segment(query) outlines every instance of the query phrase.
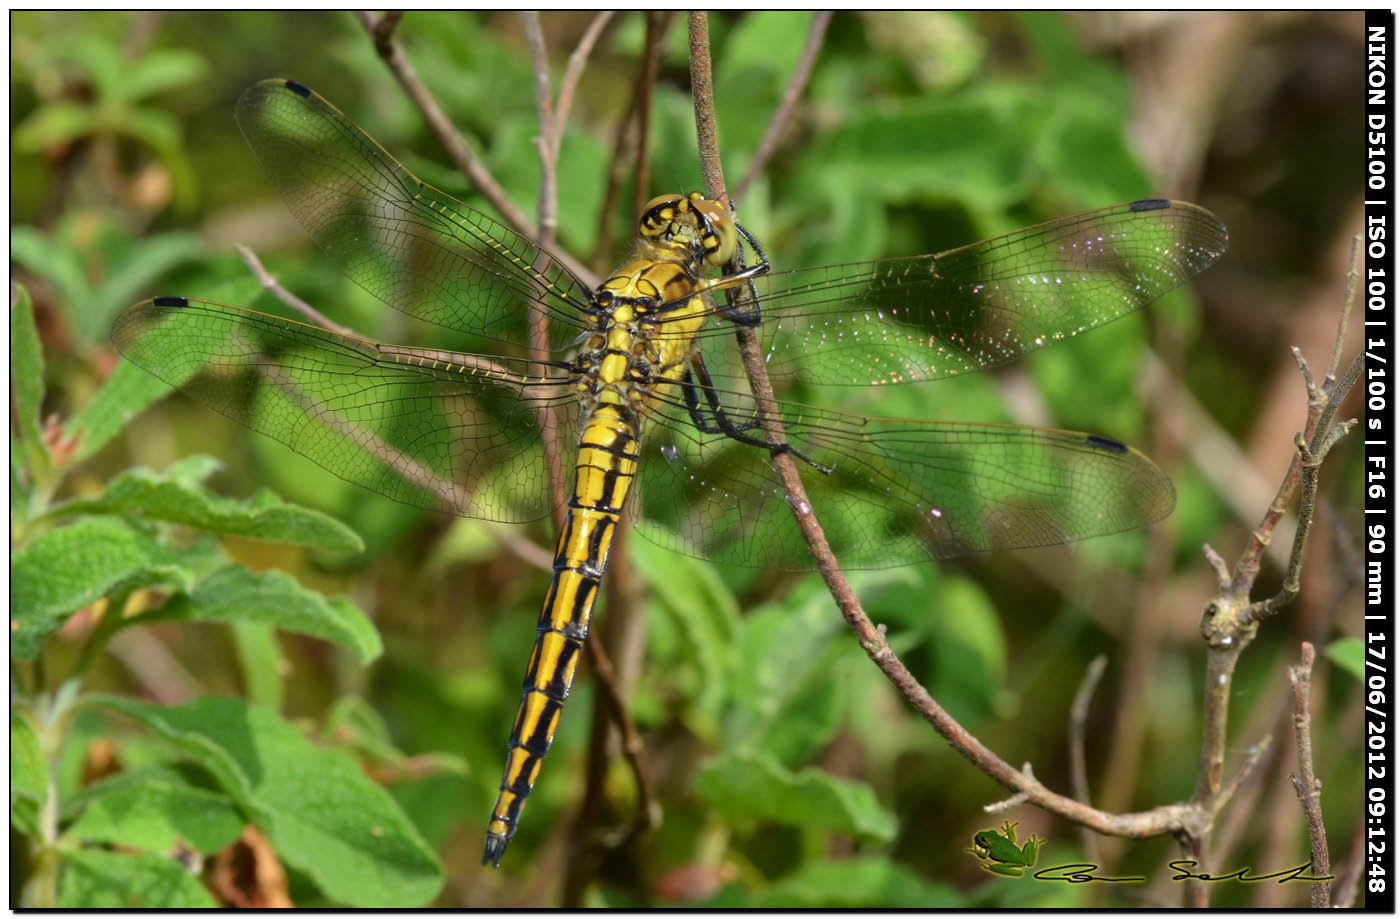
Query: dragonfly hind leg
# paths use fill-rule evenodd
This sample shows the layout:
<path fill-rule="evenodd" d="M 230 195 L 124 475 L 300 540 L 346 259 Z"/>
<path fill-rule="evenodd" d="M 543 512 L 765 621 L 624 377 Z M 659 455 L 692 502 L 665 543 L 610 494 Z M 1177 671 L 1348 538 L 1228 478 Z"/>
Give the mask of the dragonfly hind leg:
<path fill-rule="evenodd" d="M 785 452 L 797 457 L 823 475 L 831 475 L 835 467 L 819 463 L 789 443 L 746 434 L 761 425 L 756 415 L 740 424 L 733 421 L 721 403 L 701 355 L 697 351 L 692 358 L 692 368 L 687 370 L 680 383 L 692 423 L 703 433 L 724 435 L 738 442 L 766 449 L 773 453 Z M 702 406 L 696 390 L 704 392 L 706 405 Z M 706 408 L 710 414 L 706 418 Z"/>

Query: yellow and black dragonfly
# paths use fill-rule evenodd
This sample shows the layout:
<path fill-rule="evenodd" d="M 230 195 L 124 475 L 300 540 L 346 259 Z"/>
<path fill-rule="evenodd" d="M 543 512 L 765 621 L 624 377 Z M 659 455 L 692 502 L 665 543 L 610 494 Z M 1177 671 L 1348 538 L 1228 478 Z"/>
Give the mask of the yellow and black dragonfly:
<path fill-rule="evenodd" d="M 1136 310 L 1214 262 L 1226 250 L 1227 231 L 1214 215 L 1191 204 L 1152 198 L 1071 216 L 943 253 L 773 272 L 754 238 L 720 204 L 696 194 L 659 196 L 640 214 L 637 252 L 593 291 L 531 241 L 416 178 L 330 103 L 298 82 L 278 79 L 251 86 L 238 102 L 237 121 L 283 198 L 325 255 L 368 292 L 408 316 L 482 340 L 484 354 L 390 345 L 193 297 L 157 297 L 123 312 L 113 334 L 122 355 L 213 409 L 290 446 L 338 476 L 410 505 L 504 522 L 533 521 L 555 511 L 540 430 L 551 423 L 574 458 L 563 527 L 485 844 L 484 863 L 499 863 L 548 749 L 575 671 L 615 529 L 626 501 L 641 499 L 640 533 L 674 550 L 745 566 L 811 567 L 792 512 L 770 462 L 773 450 L 791 451 L 839 560 L 849 567 L 876 567 L 984 551 L 1057 544 L 1146 525 L 1170 513 L 1175 495 L 1169 479 L 1143 454 L 1106 436 L 1015 426 L 864 417 L 793 402 L 777 403 L 785 444 L 767 440 L 732 339 L 738 324 L 755 329 L 775 386 L 882 385 L 931 380 L 993 367 Z M 549 354 L 531 350 L 530 323 L 547 319 Z M 715 274 L 747 247 L 757 264 L 729 275 Z"/>

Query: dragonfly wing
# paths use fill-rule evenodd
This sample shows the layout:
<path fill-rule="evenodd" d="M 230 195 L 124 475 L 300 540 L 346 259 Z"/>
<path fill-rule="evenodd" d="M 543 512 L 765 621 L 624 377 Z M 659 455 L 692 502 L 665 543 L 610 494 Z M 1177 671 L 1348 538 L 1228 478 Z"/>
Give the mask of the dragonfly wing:
<path fill-rule="evenodd" d="M 547 312 L 559 348 L 577 336 L 590 293 L 580 281 L 529 240 L 417 178 L 318 93 L 292 81 L 276 79 L 257 83 L 244 92 L 237 106 L 237 122 L 282 197 L 319 247 L 351 279 L 389 305 L 426 322 L 522 345 L 528 342 L 527 326 L 532 302 Z"/>
<path fill-rule="evenodd" d="M 576 416 L 573 393 L 549 364 L 391 346 L 342 335 L 275 316 L 201 300 L 165 297 L 134 304 L 118 317 L 112 338 L 124 357 L 208 407 L 281 442 L 342 478 L 409 505 L 499 521 L 520 522 L 541 518 L 551 507 L 537 424 L 539 406 L 554 406 L 565 437 L 575 436 Z"/>
<path fill-rule="evenodd" d="M 768 371 L 779 382 L 796 378 L 817 384 L 866 385 L 931 380 L 1005 364 L 1039 347 L 1068 338 L 1141 308 L 1212 264 L 1226 249 L 1228 238 L 1224 225 L 1211 213 L 1190 203 L 1151 199 L 1074 215 L 931 256 L 835 265 L 768 274 L 754 280 Z M 711 321 L 700 337 L 726 339 L 704 349 L 715 377 L 735 386 L 743 372 L 725 352 L 732 350 L 730 323 Z M 752 311 L 745 287 L 717 294 L 717 299 Z"/>
<path fill-rule="evenodd" d="M 789 443 L 811 462 L 797 460 L 811 504 L 825 532 L 841 563 L 852 568 L 878 568 L 925 559 L 1065 543 L 1143 526 L 1167 516 L 1175 503 L 1171 481 L 1142 453 L 1110 439 L 1080 433 L 1013 426 L 868 418 L 783 402 L 778 409 Z M 644 534 L 669 548 L 734 564 L 809 569 L 813 564 L 766 450 L 741 443 L 725 434 L 699 431 L 683 398 L 666 394 L 651 405 L 652 434 L 643 468 Z M 744 399 L 737 399 L 732 420 L 741 424 Z"/>

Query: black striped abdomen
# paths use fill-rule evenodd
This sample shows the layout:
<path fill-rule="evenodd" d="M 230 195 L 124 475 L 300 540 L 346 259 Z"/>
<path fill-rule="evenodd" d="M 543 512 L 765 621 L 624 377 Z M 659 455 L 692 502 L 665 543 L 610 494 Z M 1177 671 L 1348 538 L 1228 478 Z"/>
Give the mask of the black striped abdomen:
<path fill-rule="evenodd" d="M 551 581 L 537 628 L 537 637 L 527 666 L 521 701 L 509 740 L 507 762 L 486 836 L 483 864 L 497 865 L 516 827 L 523 804 L 534 785 L 571 686 L 617 523 L 636 471 L 638 451 L 636 426 L 631 412 L 613 403 L 598 404 L 582 427 L 573 493 L 556 550 Z"/>

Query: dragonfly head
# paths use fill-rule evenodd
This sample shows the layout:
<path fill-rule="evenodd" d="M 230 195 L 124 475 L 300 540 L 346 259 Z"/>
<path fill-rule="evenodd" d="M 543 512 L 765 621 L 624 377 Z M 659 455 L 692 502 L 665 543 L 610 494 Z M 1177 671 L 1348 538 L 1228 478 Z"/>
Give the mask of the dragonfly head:
<path fill-rule="evenodd" d="M 639 233 L 644 240 L 667 246 L 685 247 L 690 254 L 698 256 L 710 267 L 720 267 L 732 258 L 736 242 L 735 226 L 726 206 L 721 202 L 705 198 L 700 192 L 694 192 L 687 196 L 672 194 L 655 197 L 644 206 L 639 222 Z"/>

